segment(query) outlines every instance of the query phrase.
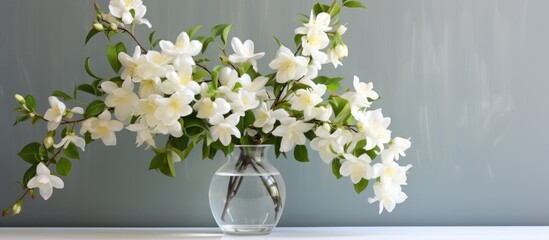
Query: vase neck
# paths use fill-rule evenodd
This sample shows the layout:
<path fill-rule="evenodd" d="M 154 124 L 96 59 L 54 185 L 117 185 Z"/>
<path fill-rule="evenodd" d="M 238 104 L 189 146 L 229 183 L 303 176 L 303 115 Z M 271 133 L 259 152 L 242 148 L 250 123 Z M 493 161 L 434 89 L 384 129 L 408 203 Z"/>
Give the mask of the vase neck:
<path fill-rule="evenodd" d="M 269 145 L 244 145 L 242 146 L 235 146 L 235 150 L 233 159 L 245 159 L 251 161 L 262 161 L 266 152 L 266 150 L 271 146 Z"/>

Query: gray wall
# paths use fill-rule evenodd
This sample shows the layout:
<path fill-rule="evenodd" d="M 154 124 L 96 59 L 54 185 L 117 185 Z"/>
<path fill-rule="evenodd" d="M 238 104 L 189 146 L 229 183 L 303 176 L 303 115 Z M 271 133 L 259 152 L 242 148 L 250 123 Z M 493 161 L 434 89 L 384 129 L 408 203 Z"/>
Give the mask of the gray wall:
<path fill-rule="evenodd" d="M 324 74 L 344 76 L 350 80 L 354 73 L 366 81 L 373 81 L 383 99 L 375 104 L 392 118 L 391 128 L 396 136 L 412 137 L 413 147 L 401 162 L 414 164 L 405 191 L 410 198 L 391 214 L 377 215 L 377 206 L 368 204 L 366 199 L 373 191 L 357 196 L 347 178 L 336 182 L 329 167 L 322 162 L 316 153 L 311 154 L 312 162 L 305 164 L 284 158 L 274 161 L 286 179 L 288 191 L 287 203 L 280 225 L 285 226 L 394 225 L 549 225 L 549 190 L 547 186 L 549 118 L 549 96 L 546 92 L 549 86 L 549 28 L 548 1 L 406 0 L 368 0 L 368 11 L 345 10 L 343 21 L 349 23 L 345 39 L 351 51 L 342 68 L 325 67 Z M 198 152 L 193 153 L 189 160 L 177 166 L 178 178 L 172 179 L 146 170 L 152 153 L 134 147 L 134 134 L 119 134 L 119 146 L 114 148 L 95 143 L 87 148 L 80 161 L 74 163 L 71 176 L 65 178 L 65 190 L 56 190 L 50 200 L 26 201 L 23 213 L 18 217 L 0 219 L 0 226 L 210 226 L 215 225 L 206 201 L 210 176 L 225 160 L 220 156 L 214 161 L 200 161 Z M 105 41 L 98 37 L 84 48 L 83 40 L 93 18 L 92 1 L 40 0 L 14 1 L 0 0 L 0 112 L 0 160 L 0 207 L 6 207 L 20 192 L 17 182 L 28 166 L 15 155 L 21 147 L 45 133 L 45 126 L 25 124 L 11 128 L 15 115 L 11 111 L 15 106 L 14 93 L 32 93 L 39 99 L 42 112 L 47 108 L 46 97 L 55 89 L 70 91 L 74 85 L 88 81 L 83 68 L 84 57 L 91 56 L 94 70 L 101 76 L 111 75 L 103 51 Z M 147 1 L 147 16 L 161 37 L 173 40 L 181 30 L 201 23 L 207 28 L 221 22 L 234 23 L 233 34 L 243 39 L 253 39 L 257 50 L 266 51 L 268 56 L 259 63 L 264 72 L 277 47 L 270 36 L 275 35 L 290 44 L 292 31 L 297 25 L 295 12 L 307 12 L 314 1 L 251 1 L 177 1 Z M 144 41 L 149 30 L 139 26 L 140 36 Z"/>

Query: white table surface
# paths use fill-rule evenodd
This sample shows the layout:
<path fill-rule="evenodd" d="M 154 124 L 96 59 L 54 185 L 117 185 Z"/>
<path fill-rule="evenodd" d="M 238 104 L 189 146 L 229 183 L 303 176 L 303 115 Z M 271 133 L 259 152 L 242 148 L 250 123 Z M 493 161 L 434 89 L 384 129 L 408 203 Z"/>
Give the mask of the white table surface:
<path fill-rule="evenodd" d="M 549 240 L 549 227 L 328 227 L 306 228 L 298 227 L 292 228 L 278 227 L 270 235 L 260 236 L 239 236 L 223 235 L 219 229 L 215 228 L 0 228 L 0 239 L 17 240 L 21 239 L 30 240 L 38 239 L 42 240 L 59 239 L 156 239 L 162 240 L 167 239 L 298 239 L 302 240 L 313 239 L 345 239 L 376 240 L 380 239 L 419 240 L 475 239 L 484 240 L 537 240 L 541 239 Z"/>

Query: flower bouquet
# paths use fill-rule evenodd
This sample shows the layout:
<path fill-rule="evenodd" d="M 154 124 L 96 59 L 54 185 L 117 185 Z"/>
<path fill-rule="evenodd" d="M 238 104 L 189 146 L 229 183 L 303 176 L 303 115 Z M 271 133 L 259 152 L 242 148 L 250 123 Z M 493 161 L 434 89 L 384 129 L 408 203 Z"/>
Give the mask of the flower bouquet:
<path fill-rule="evenodd" d="M 330 5 L 316 3 L 308 15 L 300 14 L 303 24 L 295 29 L 294 46 L 275 38 L 272 44 L 278 44 L 278 51 L 265 67 L 258 66 L 265 54 L 255 50 L 253 41 L 229 36 L 232 24 L 215 25 L 207 35 L 200 35 L 200 25 L 179 34 L 175 41 L 155 39 L 155 32 L 150 33 L 148 45 L 140 42 L 135 32 L 136 27 L 143 24 L 151 28 L 151 24 L 144 17 L 147 9 L 140 0 L 129 1 L 111 0 L 106 13 L 95 3 L 96 18 L 85 40 L 87 44 L 94 36 L 103 35 L 111 42 L 106 49 L 107 59 L 115 74 L 111 77 L 100 77 L 92 72 L 89 57 L 85 61 L 85 69 L 92 81 L 76 86 L 72 94 L 55 90 L 48 99 L 49 109 L 41 112 L 33 95 L 15 96 L 18 103 L 16 124 L 29 120 L 33 122 L 46 121 L 47 127 L 44 137 L 23 147 L 18 156 L 31 165 L 24 174 L 22 184 L 23 194 L 2 212 L 3 216 L 20 213 L 25 196 L 34 198 L 36 189 L 45 201 L 52 195 L 54 188 L 62 189 L 64 184 L 60 177 L 69 175 L 73 159 L 79 159 L 79 151 L 84 151 L 87 145 L 99 140 L 106 146 L 116 146 L 116 134 L 124 129 L 136 133 L 136 147 L 144 146 L 155 153 L 148 167 L 168 176 L 175 177 L 175 164 L 186 159 L 192 150 L 198 146 L 202 152 L 202 158 L 231 155 L 239 145 L 272 145 L 277 158 L 291 153 L 298 162 L 309 162 L 310 156 L 306 144 L 319 153 L 321 159 L 331 167 L 336 178 L 349 177 L 357 193 L 362 192 L 372 180 L 375 194 L 368 202 L 379 202 L 379 214 L 385 209 L 390 212 L 408 197 L 401 191 L 401 186 L 406 184 L 406 173 L 411 165 L 401 166 L 396 162 L 412 144 L 406 138 L 392 137 L 389 128 L 390 118 L 384 117 L 380 109 L 371 109 L 371 104 L 380 98 L 373 88 L 373 84 L 361 82 L 357 76 L 353 77 L 353 89 L 341 90 L 340 83 L 344 78 L 319 75 L 320 70 L 330 64 L 337 68 L 348 54 L 348 48 L 342 39 L 347 27 L 340 23 L 340 11 L 345 8 L 365 8 L 356 0 L 334 0 Z M 131 37 L 133 48 L 127 49 L 126 43 L 114 41 L 114 35 L 125 34 Z M 213 47 L 220 52 L 219 61 L 208 60 L 204 53 Z M 86 94 L 94 98 L 91 102 L 78 106 L 80 94 Z M 249 161 L 241 161 L 239 166 L 243 169 L 255 166 Z M 281 201 L 270 192 L 276 207 L 280 207 Z M 274 180 L 266 178 L 263 182 L 273 184 Z M 376 164 L 372 161 L 379 156 L 382 160 Z M 165 142 L 159 143 L 159 136 L 164 136 Z M 236 186 L 236 177 L 228 188 Z M 231 194 L 237 194 L 238 188 L 233 188 Z"/>

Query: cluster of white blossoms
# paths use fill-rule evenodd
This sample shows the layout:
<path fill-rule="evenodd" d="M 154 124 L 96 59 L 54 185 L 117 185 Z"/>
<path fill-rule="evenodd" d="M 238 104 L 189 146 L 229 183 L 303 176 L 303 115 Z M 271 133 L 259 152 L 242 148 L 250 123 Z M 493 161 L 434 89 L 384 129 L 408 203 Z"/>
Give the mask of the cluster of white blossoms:
<path fill-rule="evenodd" d="M 326 95 L 331 94 L 327 85 L 316 80 L 323 64 L 342 65 L 341 60 L 348 55 L 348 49 L 341 39 L 347 28 L 342 24 L 332 31 L 330 14 L 323 12 L 316 14 L 311 12 L 309 21 L 294 31 L 302 39 L 295 53 L 282 44 L 268 66 L 277 73 L 263 76 L 259 73 L 258 60 L 265 56 L 263 52 L 255 53 L 254 44 L 251 40 L 242 41 L 235 37 L 231 39 L 232 54 L 225 56 L 228 61 L 217 72 L 216 78 L 207 70 L 213 80 L 193 79 L 194 73 L 205 66 L 197 64 L 194 59 L 201 51 L 203 44 L 197 40 L 192 40 L 186 32 L 180 33 L 175 42 L 163 40 L 158 43 L 161 51 L 145 50 L 136 46 L 131 56 L 123 52 L 119 52 L 118 59 L 123 67 L 120 77 L 124 82 L 103 81 L 99 86 L 106 95 L 104 103 L 108 108 L 99 115 L 82 120 L 80 135 L 90 134 L 91 139 L 101 139 L 105 145 L 116 145 L 116 133 L 124 128 L 136 133 L 136 143 L 138 147 L 145 143 L 149 147 L 155 147 L 155 135 L 170 135 L 177 138 L 185 134 L 182 122 L 190 115 L 205 123 L 208 144 L 218 141 L 224 146 L 228 146 L 236 139 L 255 135 L 280 137 L 278 152 L 287 153 L 299 145 L 305 145 L 309 137 L 311 148 L 319 152 L 320 159 L 328 164 L 339 164 L 339 174 L 350 178 L 353 184 L 358 184 L 365 180 L 375 180 L 374 187 L 375 197 L 369 198 L 370 202 L 379 202 L 379 213 L 385 209 L 390 213 L 397 203 L 403 202 L 407 197 L 401 190 L 401 186 L 406 184 L 406 174 L 411 165 L 401 166 L 396 162 L 411 145 L 410 140 L 398 137 L 391 138 L 391 132 L 388 128 L 391 119 L 383 116 L 381 109 L 370 109 L 372 102 L 380 97 L 373 89 L 373 83 L 363 83 L 354 75 L 353 90 L 336 96 L 348 105 L 349 116 L 339 119 L 338 112 L 344 111 L 326 101 Z M 146 10 L 141 1 L 112 0 L 109 6 L 110 14 L 122 24 L 150 24 L 144 17 Z M 68 113 L 83 113 L 81 108 L 66 109 L 65 104 L 55 97 L 50 97 L 50 107 L 45 114 L 49 131 L 56 129 Z M 40 187 L 42 196 L 46 199 L 50 196 L 52 187 L 62 187 L 62 181 L 50 175 L 43 165 L 38 165 L 39 175 L 30 181 L 28 187 Z M 55 147 L 65 147 L 72 143 L 84 150 L 86 141 L 71 130 Z M 253 124 L 239 129 L 238 125 L 249 113 L 253 114 Z M 381 163 L 372 163 L 372 156 L 381 156 Z M 241 70 L 247 66 L 252 68 L 254 74 Z M 276 94 L 274 87 L 277 83 L 281 87 Z"/>

